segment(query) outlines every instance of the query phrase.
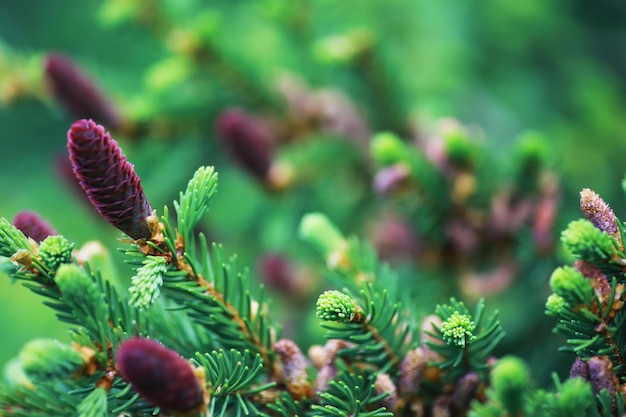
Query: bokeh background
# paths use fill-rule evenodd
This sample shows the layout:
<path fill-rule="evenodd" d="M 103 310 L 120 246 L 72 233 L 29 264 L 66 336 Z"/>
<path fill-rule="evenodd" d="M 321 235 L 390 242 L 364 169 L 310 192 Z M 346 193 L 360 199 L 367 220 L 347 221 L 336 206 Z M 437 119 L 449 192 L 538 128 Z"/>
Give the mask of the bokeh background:
<path fill-rule="evenodd" d="M 578 191 L 587 186 L 602 195 L 622 218 L 626 210 L 621 183 L 626 169 L 626 6 L 615 0 L 586 1 L 424 0 L 355 1 L 303 0 L 214 1 L 184 0 L 69 0 L 0 3 L 0 215 L 10 219 L 21 210 L 35 210 L 78 246 L 95 239 L 104 243 L 118 269 L 121 285 L 127 285 L 132 273 L 115 250 L 120 233 L 98 218 L 62 173 L 68 127 L 78 117 L 65 109 L 46 84 L 44 69 L 47 53 L 58 52 L 70 57 L 117 107 L 128 125 L 113 133 L 135 166 L 154 209 L 171 203 L 199 165 L 215 165 L 220 173 L 219 191 L 203 229 L 212 239 L 225 243 L 228 253 L 237 253 L 253 274 L 263 275 L 259 263 L 265 255 L 280 253 L 316 278 L 310 251 L 296 236 L 301 214 L 315 210 L 327 213 L 345 233 L 366 237 L 382 203 L 372 193 L 373 172 L 367 156 L 368 136 L 387 130 L 407 139 L 414 128 L 446 116 L 477 128 L 494 165 L 506 165 L 519 135 L 530 130 L 540 132 L 547 149 L 546 165 L 558 176 L 560 204 L 552 233 L 556 239 L 567 222 L 578 217 Z M 550 371 L 566 372 L 570 358 L 555 351 L 560 341 L 549 332 L 554 323 L 542 314 L 551 269 L 568 258 L 557 247 L 545 258 L 526 257 L 522 275 L 503 292 L 488 295 L 488 308 L 499 308 L 508 338 L 500 348 L 530 360 L 537 380 L 546 381 Z M 219 141 L 215 121 L 223 110 L 234 105 L 260 117 L 283 136 L 280 149 L 307 172 L 304 184 L 281 193 L 270 191 L 231 158 Z M 34 337 L 57 337 L 67 341 L 67 329 L 30 293 L 4 276 L 0 278 L 0 364 L 14 356 L 26 341 Z M 452 272 L 405 261 L 396 264 L 421 314 L 455 294 Z M 296 109 L 319 90 L 328 93 L 330 111 L 320 123 L 327 129 L 293 127 Z M 304 302 L 297 319 L 314 328 L 313 301 Z M 297 308 L 284 295 L 276 294 L 281 310 Z"/>

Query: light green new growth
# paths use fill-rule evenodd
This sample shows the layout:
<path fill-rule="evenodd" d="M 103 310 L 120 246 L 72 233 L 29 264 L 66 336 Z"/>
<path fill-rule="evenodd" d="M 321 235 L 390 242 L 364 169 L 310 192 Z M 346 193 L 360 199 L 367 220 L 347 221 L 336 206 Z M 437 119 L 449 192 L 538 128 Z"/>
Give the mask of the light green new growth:
<path fill-rule="evenodd" d="M 22 386 L 33 387 L 33 384 L 29 377 L 26 374 L 24 370 L 21 362 L 19 356 L 12 359 L 4 365 L 3 382 L 7 385 L 13 387 L 18 386 Z"/>
<path fill-rule="evenodd" d="M 9 222 L 6 218 L 2 217 L 0 220 L 0 256 L 8 257 L 9 258 L 21 250 L 30 251 L 32 246 L 27 237 L 18 229 Z"/>
<path fill-rule="evenodd" d="M 108 316 L 108 306 L 105 295 L 97 285 L 92 277 L 80 267 L 74 264 L 62 264 L 58 269 L 54 279 L 61 293 L 63 301 L 71 308 L 71 313 L 67 312 L 69 316 L 73 317 L 72 321 L 79 317 L 84 321 L 84 326 L 93 335 L 97 335 L 103 338 L 106 336 L 102 334 L 103 328 L 103 324 L 107 322 Z"/>
<path fill-rule="evenodd" d="M 465 347 L 467 342 L 476 339 L 472 332 L 475 330 L 476 326 L 469 315 L 462 315 L 456 310 L 449 318 L 442 323 L 441 330 L 445 341 L 449 344 L 453 343 L 461 347 Z"/>
<path fill-rule="evenodd" d="M 52 271 L 56 271 L 61 264 L 70 263 L 71 261 L 71 257 L 74 244 L 68 241 L 64 236 L 57 235 L 55 236 L 49 236 L 40 243 L 39 250 L 39 255 L 43 263 Z"/>
<path fill-rule="evenodd" d="M 326 321 L 332 321 L 346 323 L 350 322 L 354 316 L 356 311 L 356 302 L 348 295 L 339 291 L 329 290 L 321 294 L 317 302 L 317 309 L 316 314 L 319 319 Z"/>
<path fill-rule="evenodd" d="M 521 160 L 527 163 L 539 163 L 547 159 L 549 151 L 547 143 L 549 143 L 543 135 L 534 131 L 528 131 L 519 136 L 515 147 L 515 151 L 519 158 Z"/>
<path fill-rule="evenodd" d="M 20 352 L 19 359 L 26 375 L 34 379 L 65 378 L 80 369 L 84 362 L 83 358 L 77 350 L 55 339 L 35 339 L 26 344 Z"/>
<path fill-rule="evenodd" d="M 593 297 L 593 288 L 590 281 L 583 276 L 581 272 L 570 266 L 564 266 L 556 269 L 552 274 L 550 280 L 550 286 L 554 292 L 572 306 L 576 306 L 581 304 L 590 305 Z"/>
<path fill-rule="evenodd" d="M 299 229 L 299 234 L 301 238 L 316 247 L 328 261 L 330 256 L 343 248 L 346 244 L 345 238 L 332 222 L 324 215 L 320 213 L 309 213 L 302 218 Z"/>
<path fill-rule="evenodd" d="M 378 133 L 372 140 L 371 147 L 371 154 L 378 164 L 385 166 L 407 162 L 407 156 L 408 154 L 406 145 L 395 134 L 388 132 Z"/>
<path fill-rule="evenodd" d="M 546 302 L 546 314 L 551 315 L 557 315 L 561 313 L 565 308 L 567 304 L 564 298 L 557 294 L 552 293 L 548 298 Z"/>
<path fill-rule="evenodd" d="M 479 156 L 479 149 L 478 144 L 469 137 L 466 133 L 459 129 L 448 133 L 444 137 L 444 146 L 446 154 L 449 160 L 458 165 L 463 166 L 471 166 L 475 164 Z"/>
<path fill-rule="evenodd" d="M 506 356 L 499 360 L 492 371 L 491 376 L 491 380 L 492 388 L 500 402 L 505 406 L 510 415 L 515 415 L 522 407 L 524 403 L 524 393 L 529 385 L 529 372 L 527 367 L 521 359 L 511 356 Z"/>
<path fill-rule="evenodd" d="M 209 202 L 216 192 L 217 186 L 218 175 L 212 166 L 204 166 L 199 168 L 189 182 L 185 191 L 180 193 L 180 201 L 174 201 L 174 206 L 177 214 L 178 228 L 187 244 L 191 241 L 193 230 L 207 213 L 209 209 Z"/>
<path fill-rule="evenodd" d="M 102 386 L 92 391 L 89 395 L 85 397 L 77 407 L 78 417 L 108 417 L 107 408 L 107 395 L 106 391 Z"/>
<path fill-rule="evenodd" d="M 152 305 L 158 298 L 160 293 L 160 289 L 163 283 L 163 276 L 167 271 L 167 262 L 165 257 L 159 256 L 147 256 L 143 262 L 143 266 L 137 270 L 137 274 L 133 276 L 129 290 L 131 295 L 130 304 L 137 308 L 146 308 Z"/>
<path fill-rule="evenodd" d="M 593 391 L 590 383 L 582 378 L 570 378 L 563 383 L 559 388 L 559 394 L 557 398 L 557 402 L 559 409 L 563 412 L 559 415 L 567 416 L 571 416 L 579 414 L 584 410 L 589 410 L 595 406 L 595 400 Z"/>
<path fill-rule="evenodd" d="M 593 263 L 601 263 L 611 260 L 616 252 L 616 242 L 614 238 L 605 232 L 597 228 L 589 221 L 585 219 L 581 219 L 570 222 L 566 230 L 562 232 L 561 239 L 565 247 L 578 259 L 590 261 Z"/>

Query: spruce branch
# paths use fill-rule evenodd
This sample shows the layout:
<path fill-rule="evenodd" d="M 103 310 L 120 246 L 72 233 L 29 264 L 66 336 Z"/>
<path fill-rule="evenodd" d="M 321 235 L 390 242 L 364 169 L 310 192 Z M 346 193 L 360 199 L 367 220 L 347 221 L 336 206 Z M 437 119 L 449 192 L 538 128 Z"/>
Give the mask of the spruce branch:
<path fill-rule="evenodd" d="M 372 284 L 366 284 L 361 292 L 363 307 L 357 308 L 350 321 L 340 320 L 322 323 L 322 326 L 328 330 L 325 336 L 328 339 L 339 339 L 348 342 L 353 346 L 340 350 L 340 356 L 353 360 L 374 365 L 379 368 L 381 372 L 388 372 L 394 375 L 398 375 L 400 364 L 408 346 L 412 330 L 406 323 L 401 323 L 399 310 L 400 304 L 390 301 L 387 291 L 377 292 Z"/>

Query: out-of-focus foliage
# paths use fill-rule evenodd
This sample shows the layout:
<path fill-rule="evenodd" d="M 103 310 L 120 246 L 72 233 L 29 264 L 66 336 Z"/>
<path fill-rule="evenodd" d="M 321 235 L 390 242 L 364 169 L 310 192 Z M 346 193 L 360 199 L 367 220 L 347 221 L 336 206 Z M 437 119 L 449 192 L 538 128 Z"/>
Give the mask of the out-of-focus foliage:
<path fill-rule="evenodd" d="M 395 261 L 401 282 L 419 315 L 454 295 L 472 300 L 484 290 L 470 285 L 492 279 L 489 308 L 498 308 L 506 336 L 499 348 L 530 360 L 532 373 L 544 381 L 556 362 L 572 363 L 567 355 L 546 358 L 552 324 L 543 318 L 543 303 L 549 291 L 547 281 L 558 254 L 550 243 L 540 250 L 535 233 L 541 220 L 548 243 L 574 215 L 578 189 L 592 187 L 623 212 L 617 178 L 623 178 L 626 129 L 624 85 L 626 33 L 621 27 L 626 10 L 619 2 L 481 0 L 474 2 L 408 0 L 341 2 L 324 0 L 198 1 L 58 1 L 0 3 L 0 197 L 0 215 L 9 219 L 22 210 L 36 210 L 79 248 L 93 238 L 110 244 L 119 235 L 100 219 L 67 180 L 66 131 L 75 118 L 94 115 L 72 115 L 52 93 L 45 79 L 46 55 L 60 51 L 84 71 L 117 109 L 123 121 L 110 128 L 139 173 L 154 208 L 174 200 L 199 165 L 215 165 L 220 175 L 219 193 L 200 227 L 210 239 L 222 242 L 276 293 L 279 310 L 291 311 L 284 330 L 310 344 L 320 332 L 313 314 L 320 271 L 311 265 L 312 253 L 296 237 L 301 214 L 316 210 L 327 214 L 343 231 L 373 238 L 380 250 L 398 254 L 399 242 L 408 251 Z M 5 279 L 0 280 L 3 342 L 0 360 L 8 360 L 29 338 L 63 335 L 48 312 Z M 242 109 L 270 141 L 272 165 L 264 177 L 245 171 L 246 156 L 239 156 L 224 143 L 240 143 L 216 127 L 219 116 L 232 106 Z M 401 160 L 379 155 L 370 140 L 379 132 L 387 132 L 405 145 Z M 381 193 L 373 186 L 385 168 L 407 164 L 410 172 L 392 171 L 393 194 Z M 485 239 L 493 213 L 500 213 L 500 226 L 516 225 L 495 240 Z M 527 131 L 542 132 L 534 143 Z M 441 122 L 441 118 L 456 118 L 461 124 Z M 131 278 L 123 273 L 119 279 L 127 285 Z"/>

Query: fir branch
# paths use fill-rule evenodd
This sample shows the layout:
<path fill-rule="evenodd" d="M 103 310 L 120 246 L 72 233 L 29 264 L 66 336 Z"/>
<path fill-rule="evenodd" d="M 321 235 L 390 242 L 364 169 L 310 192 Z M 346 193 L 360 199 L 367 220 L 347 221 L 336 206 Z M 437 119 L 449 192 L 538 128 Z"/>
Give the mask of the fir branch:
<path fill-rule="evenodd" d="M 222 247 L 216 244 L 209 253 L 204 236 L 199 236 L 201 253 L 209 258 L 195 262 L 193 268 L 186 262 L 182 266 L 182 261 L 172 263 L 163 277 L 162 291 L 170 298 L 187 310 L 190 318 L 217 338 L 222 345 L 243 350 L 247 349 L 260 354 L 268 369 L 272 369 L 273 356 L 270 347 L 278 334 L 268 321 L 268 309 L 262 289 L 256 297 L 253 296 L 253 288 L 246 272 L 240 272 L 235 258 L 225 261 Z M 129 262 L 139 264 L 145 256 L 137 246 L 126 251 Z M 170 242 L 168 237 L 171 233 L 168 229 L 168 223 L 164 221 L 163 229 L 166 243 Z M 190 271 L 206 272 L 208 280 L 201 274 Z"/>
<path fill-rule="evenodd" d="M 305 410 L 309 402 L 305 399 L 298 401 L 296 400 L 286 392 L 280 392 L 277 398 L 273 399 L 267 406 L 271 413 L 271 415 L 275 415 L 279 417 L 303 417 L 306 415 Z"/>
<path fill-rule="evenodd" d="M 357 372 L 343 367 L 337 377 L 330 382 L 328 388 L 325 392 L 319 393 L 320 400 L 320 404 L 313 404 L 310 409 L 314 411 L 316 416 L 325 417 L 340 417 L 344 416 L 373 417 L 382 417 L 393 416 L 393 413 L 386 410 L 380 403 L 388 394 L 384 394 L 376 395 L 375 384 L 375 374 L 367 371 L 361 372 Z"/>
<path fill-rule="evenodd" d="M 235 415 L 248 415 L 252 412 L 258 414 L 259 410 L 255 402 L 256 396 L 275 385 L 275 383 L 267 383 L 259 385 L 255 385 L 259 380 L 263 366 L 261 356 L 257 354 L 253 355 L 248 349 L 242 353 L 234 349 L 214 351 L 204 354 L 197 353 L 195 357 L 196 363 L 204 368 L 208 385 L 207 389 L 210 396 L 209 410 L 213 416 L 222 416 L 234 408 Z"/>
<path fill-rule="evenodd" d="M 81 401 L 77 408 L 77 413 L 78 417 L 108 417 L 107 402 L 107 394 L 105 388 L 99 387 L 94 390 Z"/>
<path fill-rule="evenodd" d="M 622 351 L 623 329 L 626 324 L 626 313 L 621 309 L 613 321 L 607 322 L 585 309 L 574 311 L 566 309 L 560 313 L 561 318 L 554 331 L 567 337 L 567 346 L 561 347 L 562 351 L 572 351 L 582 358 L 588 359 L 594 356 L 608 356 L 613 364 L 615 372 L 619 374 L 625 369 L 626 363 Z M 616 336 L 620 340 L 615 340 Z"/>
<path fill-rule="evenodd" d="M 390 302 L 387 291 L 377 292 L 372 284 L 366 284 L 361 292 L 363 306 L 358 308 L 349 321 L 344 319 L 322 324 L 328 331 L 325 335 L 327 339 L 340 339 L 349 342 L 354 346 L 339 351 L 341 356 L 372 364 L 380 368 L 380 372 L 388 372 L 394 375 L 399 374 L 399 366 L 406 352 L 412 329 L 405 323 L 401 323 L 399 309 L 400 304 Z"/>
<path fill-rule="evenodd" d="M 10 223 L 6 218 L 2 217 L 0 220 L 0 256 L 8 258 L 15 264 L 19 266 L 19 270 L 13 272 L 13 278 L 34 279 L 43 283 L 50 283 L 51 279 L 50 270 L 37 255 L 38 251 L 38 244 L 33 240 L 26 237 L 23 232 Z"/>
<path fill-rule="evenodd" d="M 495 312 L 483 323 L 484 309 L 484 300 L 480 299 L 472 316 L 463 303 L 451 298 L 449 305 L 438 305 L 435 312 L 443 321 L 441 325 L 432 324 L 432 331 L 425 329 L 425 333 L 435 339 L 426 341 L 427 346 L 439 355 L 436 365 L 446 372 L 446 378 L 455 381 L 467 372 L 475 372 L 483 376 L 488 368 L 487 360 L 491 352 L 504 336 L 504 332 Z"/>
<path fill-rule="evenodd" d="M 27 386 L 20 385 L 7 387 L 3 387 L 0 391 L 0 414 L 8 416 L 23 417 L 36 417 L 65 416 L 76 415 L 76 400 L 69 392 L 72 387 L 54 380 L 49 382 L 41 382 L 37 384 L 37 389 Z"/>

